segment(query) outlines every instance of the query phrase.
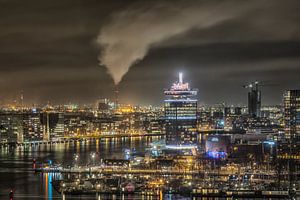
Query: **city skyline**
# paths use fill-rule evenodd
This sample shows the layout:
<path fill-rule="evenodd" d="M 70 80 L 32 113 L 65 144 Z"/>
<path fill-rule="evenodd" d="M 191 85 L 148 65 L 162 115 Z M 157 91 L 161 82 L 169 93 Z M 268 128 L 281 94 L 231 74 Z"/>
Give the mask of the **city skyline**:
<path fill-rule="evenodd" d="M 51 200 L 56 199 L 155 199 L 159 200 L 234 199 L 300 199 L 300 25 L 300 0 L 223 0 L 62 0 L 42 1 L 0 0 L 0 199 L 20 200 L 37 199 Z"/>
<path fill-rule="evenodd" d="M 257 80 L 266 85 L 262 89 L 262 105 L 281 104 L 283 91 L 299 88 L 300 84 L 296 75 L 300 73 L 299 61 L 300 49 L 299 41 L 300 31 L 297 25 L 299 17 L 297 10 L 298 1 L 254 1 L 243 3 L 235 1 L 228 1 L 223 4 L 219 4 L 215 1 L 190 1 L 187 5 L 182 1 L 177 1 L 171 5 L 171 1 L 151 3 L 146 3 L 142 1 L 115 1 L 111 2 L 99 1 L 84 2 L 63 0 L 58 2 L 44 2 L 28 1 L 26 5 L 18 4 L 18 1 L 2 1 L 0 9 L 2 30 L 0 34 L 0 95 L 1 103 L 8 103 L 24 94 L 24 103 L 30 104 L 35 103 L 44 104 L 48 101 L 55 104 L 73 103 L 92 103 L 101 98 L 114 98 L 114 83 L 104 66 L 98 64 L 103 62 L 101 58 L 102 48 L 97 42 L 100 32 L 104 30 L 110 30 L 111 26 L 122 27 L 132 23 L 132 29 L 127 28 L 118 33 L 114 32 L 112 36 L 119 37 L 124 40 L 122 36 L 129 32 L 134 37 L 142 33 L 139 18 L 132 20 L 132 16 L 139 16 L 143 10 L 147 10 L 145 24 L 150 32 L 159 28 L 154 25 L 158 18 L 164 17 L 160 24 L 172 24 L 175 19 L 190 26 L 169 26 L 175 35 L 165 31 L 163 36 L 158 35 L 154 41 L 148 41 L 144 44 L 148 49 L 141 57 L 139 62 L 133 64 L 123 78 L 119 85 L 120 97 L 120 102 L 144 105 L 161 105 L 163 97 L 161 93 L 162 89 L 168 87 L 179 71 L 183 72 L 192 86 L 199 89 L 199 104 L 213 104 L 222 103 L 247 105 L 247 91 L 242 86 Z M 180 21 L 180 12 L 174 16 L 174 12 L 182 7 L 185 11 L 190 11 L 192 17 L 187 16 L 186 20 Z M 207 14 L 213 9 L 218 11 L 215 17 Z M 201 21 L 192 21 L 194 15 L 199 18 L 208 17 Z M 194 7 L 199 9 L 199 14 L 194 12 Z M 115 21 L 121 15 L 125 15 L 121 20 Z M 160 11 L 166 11 L 163 17 Z M 176 31 L 175 27 L 180 27 L 180 31 Z"/>
<path fill-rule="evenodd" d="M 70 106 L 93 106 L 97 106 L 97 102 L 104 100 L 107 100 L 111 102 L 116 103 L 115 102 L 121 105 L 142 106 L 149 106 L 162 107 L 164 106 L 162 102 L 163 96 L 160 102 L 154 103 L 140 103 L 144 101 L 138 102 L 134 102 L 122 99 L 119 102 L 120 96 L 119 85 L 118 87 L 118 91 L 114 85 L 112 91 L 112 95 L 107 94 L 106 96 L 100 96 L 87 102 L 78 101 L 74 100 L 64 101 L 57 101 L 45 100 L 41 102 L 39 101 L 31 101 L 29 102 L 25 100 L 26 94 L 22 91 L 15 95 L 13 99 L 7 100 L 0 100 L 0 106 L 6 107 L 7 106 L 28 107 L 26 108 L 35 107 L 43 107 L 48 105 L 51 106 L 63 106 L 61 105 Z M 220 105 L 227 106 L 232 106 L 249 107 L 249 97 L 246 96 L 249 95 L 248 89 L 249 85 L 253 84 L 254 82 L 250 82 L 249 81 L 248 85 L 243 85 L 242 88 L 241 97 L 244 98 L 243 101 L 244 102 L 232 103 L 224 101 L 220 101 L 211 103 L 207 103 L 198 99 L 199 103 L 199 107 L 222 106 Z M 290 89 L 285 89 L 280 96 L 280 101 L 273 103 L 267 103 L 263 101 L 261 105 L 262 107 L 275 106 L 282 106 L 284 103 L 284 93 Z M 272 87 L 277 85 L 270 84 L 270 85 L 266 84 L 266 85 L 263 84 L 258 86 L 261 93 L 261 90 L 265 91 L 261 87 Z M 178 72 L 183 76 L 184 75 L 182 72 Z M 264 92 L 261 98 L 264 99 Z M 257 83 L 261 84 L 261 82 L 255 81 Z M 165 87 L 160 89 L 162 90 L 168 87 Z M 116 92 L 119 94 L 116 96 Z"/>

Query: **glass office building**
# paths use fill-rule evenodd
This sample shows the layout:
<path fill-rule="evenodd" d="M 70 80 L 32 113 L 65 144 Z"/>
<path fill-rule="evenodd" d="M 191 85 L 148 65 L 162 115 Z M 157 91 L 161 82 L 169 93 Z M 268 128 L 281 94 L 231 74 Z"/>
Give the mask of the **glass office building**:
<path fill-rule="evenodd" d="M 164 103 L 165 115 L 166 147 L 168 148 L 194 148 L 197 144 L 197 98 L 196 100 L 197 93 L 197 89 L 190 89 L 189 84 L 183 82 L 182 75 L 180 72 L 179 77 L 179 81 L 172 84 L 171 88 L 164 91 L 165 98 Z"/>
<path fill-rule="evenodd" d="M 250 116 L 253 117 L 261 117 L 261 90 L 260 92 L 258 82 L 254 82 L 254 83 L 249 84 L 248 89 L 249 87 L 248 98 L 248 111 Z"/>
<path fill-rule="evenodd" d="M 285 92 L 284 97 L 284 113 L 285 133 L 285 139 L 290 140 L 294 142 L 300 142 L 300 90 L 289 90 Z"/>

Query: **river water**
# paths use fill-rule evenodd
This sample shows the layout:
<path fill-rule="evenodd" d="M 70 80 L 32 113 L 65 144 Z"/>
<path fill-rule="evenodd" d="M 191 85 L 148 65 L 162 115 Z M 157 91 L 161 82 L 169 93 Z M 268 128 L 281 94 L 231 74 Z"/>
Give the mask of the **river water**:
<path fill-rule="evenodd" d="M 10 190 L 14 190 L 14 200 L 29 200 L 42 199 L 47 200 L 62 199 L 61 195 L 55 191 L 51 184 L 52 180 L 58 178 L 59 174 L 51 173 L 47 173 L 43 174 L 39 173 L 35 173 L 31 170 L 35 167 L 33 160 L 36 159 L 36 167 L 42 163 L 59 163 L 65 166 L 74 164 L 75 160 L 75 154 L 78 155 L 77 164 L 82 165 L 88 164 L 93 162 L 97 163 L 103 158 L 123 158 L 124 154 L 123 153 L 124 149 L 134 148 L 139 152 L 144 153 L 146 147 L 150 145 L 151 142 L 161 139 L 161 137 L 135 137 L 133 138 L 113 138 L 88 141 L 65 143 L 46 145 L 39 145 L 23 147 L 7 148 L 0 148 L 0 200 L 4 200 L 9 199 L 9 194 Z M 128 199 L 135 200 L 142 199 L 146 200 L 159 199 L 159 197 L 148 197 L 133 195 L 135 196 L 102 196 L 101 199 Z M 74 199 L 96 199 L 96 197 L 90 196 L 67 196 L 65 200 Z M 186 198 L 175 196 L 166 196 L 162 199 L 189 199 Z M 91 154 L 94 153 L 96 155 L 93 160 Z"/>
<path fill-rule="evenodd" d="M 2 200 L 9 199 L 9 192 L 12 188 L 16 200 L 43 199 L 51 200 L 52 199 L 59 199 L 62 197 L 52 188 L 51 181 L 59 175 L 52 173 L 46 174 L 34 173 L 32 170 L 34 166 L 33 160 L 36 159 L 36 166 L 42 163 L 48 163 L 50 162 L 63 164 L 65 166 L 74 164 L 74 155 L 77 154 L 78 158 L 77 164 L 87 164 L 93 162 L 97 163 L 102 158 L 123 158 L 123 151 L 127 148 L 136 148 L 137 151 L 144 152 L 146 147 L 154 140 L 159 140 L 159 137 L 136 137 L 132 138 L 123 138 L 105 139 L 81 142 L 64 143 L 48 145 L 38 145 L 26 147 L 6 148 L 0 149 L 0 199 Z M 78 199 L 79 197 L 67 197 L 67 199 Z M 95 153 L 95 159 L 92 159 L 90 154 Z M 110 199 L 114 197 L 105 197 L 101 199 Z M 140 197 L 129 197 L 132 199 L 137 199 Z M 90 197 L 91 200 L 96 198 Z M 84 197 L 84 199 L 88 199 L 88 197 Z"/>

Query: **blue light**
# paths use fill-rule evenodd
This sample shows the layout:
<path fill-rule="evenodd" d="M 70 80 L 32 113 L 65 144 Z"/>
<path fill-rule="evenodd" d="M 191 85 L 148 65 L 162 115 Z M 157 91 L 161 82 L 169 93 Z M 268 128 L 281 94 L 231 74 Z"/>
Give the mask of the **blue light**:
<path fill-rule="evenodd" d="M 276 144 L 275 141 L 274 141 L 268 140 L 270 141 L 265 141 L 262 143 L 267 144 L 271 146 L 272 146 Z"/>
<path fill-rule="evenodd" d="M 158 155 L 159 157 L 159 154 L 157 150 L 151 150 L 151 153 L 152 155 L 157 157 Z"/>
<path fill-rule="evenodd" d="M 218 142 L 220 140 L 216 137 L 214 137 L 210 139 L 212 140 L 210 141 L 214 142 Z"/>
<path fill-rule="evenodd" d="M 226 154 L 227 156 L 226 152 L 220 151 L 209 151 L 206 153 L 208 157 L 215 159 L 222 159 L 226 158 Z"/>
<path fill-rule="evenodd" d="M 188 117 L 187 116 L 183 117 L 178 116 L 176 117 L 166 116 L 166 119 L 173 119 L 182 120 L 193 119 L 197 119 L 197 117 L 196 116 L 192 116 Z"/>
<path fill-rule="evenodd" d="M 166 148 L 169 149 L 179 149 L 177 150 L 186 149 L 193 149 L 198 147 L 194 145 L 166 145 Z"/>
<path fill-rule="evenodd" d="M 47 187 L 48 193 L 48 200 L 52 200 L 53 199 L 52 188 L 52 175 L 53 177 L 52 173 L 49 173 L 48 180 L 48 189 Z"/>
<path fill-rule="evenodd" d="M 52 163 L 52 160 L 49 160 L 49 164 L 51 167 Z"/>
<path fill-rule="evenodd" d="M 126 160 L 130 160 L 131 156 L 131 150 L 129 149 L 125 149 L 124 151 L 125 155 L 124 156 Z"/>
<path fill-rule="evenodd" d="M 230 175 L 229 178 L 231 180 L 237 180 L 239 178 L 235 175 Z"/>
<path fill-rule="evenodd" d="M 167 99 L 163 101 L 167 102 L 197 102 L 197 100 L 195 99 Z"/>

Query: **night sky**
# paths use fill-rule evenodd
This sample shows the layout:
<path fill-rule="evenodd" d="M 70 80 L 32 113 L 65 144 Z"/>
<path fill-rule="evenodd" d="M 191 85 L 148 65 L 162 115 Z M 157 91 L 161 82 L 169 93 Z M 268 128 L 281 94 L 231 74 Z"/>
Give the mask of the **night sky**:
<path fill-rule="evenodd" d="M 27 104 L 39 103 L 43 104 L 49 101 L 54 104 L 63 103 L 93 103 L 99 98 L 113 98 L 114 82 L 104 65 L 103 58 L 105 47 L 98 43 L 103 31 L 107 36 L 102 38 L 103 42 L 107 39 L 117 43 L 113 48 L 123 48 L 129 56 L 135 48 L 139 54 L 141 48 L 146 48 L 143 56 L 134 62 L 119 84 L 121 102 L 144 105 L 148 104 L 161 105 L 163 98 L 163 89 L 169 87 L 177 78 L 178 72 L 184 72 L 184 79 L 190 82 L 191 86 L 199 89 L 199 101 L 204 104 L 214 104 L 224 102 L 231 104 L 246 104 L 248 91 L 241 87 L 251 81 L 262 81 L 263 105 L 276 104 L 281 103 L 283 91 L 287 89 L 300 89 L 300 0 L 214 1 L 172 1 L 94 0 L 0 0 L 0 103 L 9 103 L 23 93 Z"/>

